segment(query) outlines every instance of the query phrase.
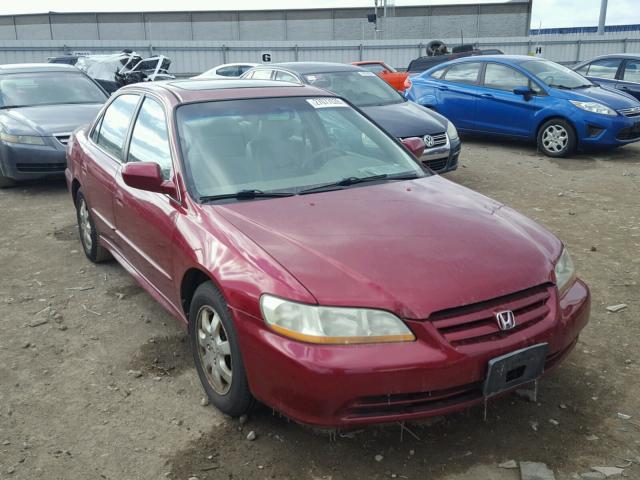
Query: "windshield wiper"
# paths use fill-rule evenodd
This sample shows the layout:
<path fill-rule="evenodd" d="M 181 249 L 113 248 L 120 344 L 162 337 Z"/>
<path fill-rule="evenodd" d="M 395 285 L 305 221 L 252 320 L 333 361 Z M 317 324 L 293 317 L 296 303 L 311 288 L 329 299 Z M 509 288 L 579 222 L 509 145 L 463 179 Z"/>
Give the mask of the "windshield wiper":
<path fill-rule="evenodd" d="M 199 202 L 205 203 L 217 200 L 228 199 L 249 200 L 259 198 L 267 198 L 286 197 L 296 195 L 291 192 L 266 192 L 256 189 L 249 189 L 247 190 L 241 190 L 234 193 L 214 195 L 204 196 L 199 197 Z"/>
<path fill-rule="evenodd" d="M 391 175 L 385 174 L 374 175 L 363 177 L 357 177 L 353 176 L 344 178 L 336 182 L 332 182 L 304 189 L 298 192 L 298 194 L 304 194 L 338 189 L 356 184 L 370 182 L 380 180 L 406 180 L 419 178 L 419 175 L 413 172 L 406 172 L 404 173 Z"/>

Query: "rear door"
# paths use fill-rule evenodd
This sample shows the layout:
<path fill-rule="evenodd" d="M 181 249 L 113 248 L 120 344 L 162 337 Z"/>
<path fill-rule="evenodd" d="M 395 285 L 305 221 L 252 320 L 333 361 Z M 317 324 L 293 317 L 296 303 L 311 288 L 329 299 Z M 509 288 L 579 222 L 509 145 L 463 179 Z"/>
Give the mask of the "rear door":
<path fill-rule="evenodd" d="M 139 95 L 131 94 L 126 94 L 116 97 L 107 108 L 92 132 L 83 156 L 83 161 L 80 167 L 83 173 L 83 191 L 98 230 L 107 239 L 118 244 L 115 235 L 115 221 L 113 200 L 116 187 L 115 182 L 116 176 L 123 160 L 123 148 L 133 115 L 140 99 Z"/>
<path fill-rule="evenodd" d="M 618 82 L 616 88 L 635 97 L 640 101 L 640 60 L 636 60 L 628 59 L 623 66 L 622 73 Z"/>
<path fill-rule="evenodd" d="M 494 63 L 486 63 L 483 75 L 483 81 L 480 89 L 476 112 L 475 130 L 506 135 L 527 137 L 531 135 L 533 114 L 543 106 L 545 97 L 538 96 L 542 91 L 531 79 L 521 72 L 506 65 Z M 537 94 L 526 98 L 522 95 L 514 94 L 513 89 L 524 87 L 534 90 Z"/>
<path fill-rule="evenodd" d="M 481 62 L 465 62 L 452 65 L 444 72 L 439 81 L 434 84 L 437 102 L 436 107 L 437 111 L 452 121 L 457 128 L 468 130 L 473 130 L 475 125 L 476 108 L 478 96 L 478 84 L 481 67 Z"/>
<path fill-rule="evenodd" d="M 128 262 L 168 299 L 174 298 L 172 290 L 173 271 L 170 246 L 175 227 L 177 212 L 180 207 L 180 200 L 165 194 L 144 191 L 130 187 L 124 183 L 121 173 L 118 171 L 115 198 L 115 215 L 118 235 Z M 143 101 L 135 120 L 125 157 L 127 162 L 145 161 L 158 163 L 166 180 L 173 179 L 174 170 L 167 123 L 164 108 L 160 102 L 147 95 Z"/>

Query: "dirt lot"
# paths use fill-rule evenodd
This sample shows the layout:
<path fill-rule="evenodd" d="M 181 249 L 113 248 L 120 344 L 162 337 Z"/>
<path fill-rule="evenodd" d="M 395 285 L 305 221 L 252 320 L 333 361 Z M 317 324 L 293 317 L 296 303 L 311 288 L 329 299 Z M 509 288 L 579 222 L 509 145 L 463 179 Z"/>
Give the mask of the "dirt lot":
<path fill-rule="evenodd" d="M 518 472 L 497 467 L 506 460 L 547 462 L 559 479 L 571 479 L 597 465 L 624 467 L 627 478 L 640 479 L 640 327 L 637 322 L 640 302 L 640 146 L 555 161 L 542 157 L 531 147 L 517 143 L 497 144 L 466 138 L 461 168 L 447 178 L 500 200 L 541 222 L 566 242 L 581 275 L 593 289 L 592 319 L 569 361 L 541 383 L 537 404 L 511 395 L 490 405 L 486 422 L 481 408 L 435 421 L 406 425 L 415 436 L 396 425 L 336 435 L 311 430 L 279 417 L 265 407 L 257 409 L 243 426 L 200 403 L 202 396 L 184 332 L 116 263 L 94 266 L 85 259 L 78 241 L 74 212 L 63 183 L 34 184 L 0 192 L 0 479 L 187 479 L 193 476 L 203 479 L 341 479 L 516 480 Z M 606 306 L 625 302 L 629 307 L 615 314 L 606 312 Z M 249 430 L 257 433 L 256 441 L 245 440 Z"/>

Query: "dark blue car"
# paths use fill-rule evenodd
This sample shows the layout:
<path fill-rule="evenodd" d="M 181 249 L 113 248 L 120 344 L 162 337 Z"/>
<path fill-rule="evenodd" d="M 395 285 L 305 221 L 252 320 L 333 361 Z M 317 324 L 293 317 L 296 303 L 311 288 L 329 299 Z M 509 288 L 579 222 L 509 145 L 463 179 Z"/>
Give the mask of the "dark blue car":
<path fill-rule="evenodd" d="M 452 121 L 459 131 L 466 132 L 506 136 L 537 141 L 538 147 L 549 157 L 566 157 L 577 148 L 596 147 L 616 147 L 640 140 L 640 103 L 632 96 L 599 87 L 584 77 L 559 64 L 543 59 L 526 56 L 501 55 L 460 59 L 432 68 L 411 79 L 412 84 L 406 93 L 407 98 L 439 112 Z"/>
<path fill-rule="evenodd" d="M 586 77 L 594 83 L 598 84 L 604 87 L 613 88 L 632 95 L 636 98 L 640 100 L 640 55 L 628 54 L 612 54 L 597 57 L 588 61 L 583 62 L 573 67 L 574 70 Z"/>

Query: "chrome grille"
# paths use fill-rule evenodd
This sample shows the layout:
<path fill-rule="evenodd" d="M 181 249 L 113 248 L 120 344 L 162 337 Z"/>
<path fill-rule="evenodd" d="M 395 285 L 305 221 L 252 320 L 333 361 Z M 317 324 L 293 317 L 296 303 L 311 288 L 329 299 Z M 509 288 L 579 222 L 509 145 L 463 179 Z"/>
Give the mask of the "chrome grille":
<path fill-rule="evenodd" d="M 640 116 L 640 107 L 630 107 L 632 108 L 618 110 L 619 113 L 627 117 L 636 117 Z"/>
<path fill-rule="evenodd" d="M 429 147 L 426 147 L 426 150 L 433 148 L 441 147 L 447 144 L 447 136 L 445 132 L 437 134 L 431 135 L 430 135 L 432 138 L 434 142 L 433 146 Z M 427 136 L 426 134 L 425 137 Z M 425 143 L 426 145 L 426 140 Z"/>
<path fill-rule="evenodd" d="M 67 145 L 70 137 L 70 134 L 57 134 L 59 135 L 54 135 L 58 142 L 65 146 Z"/>

